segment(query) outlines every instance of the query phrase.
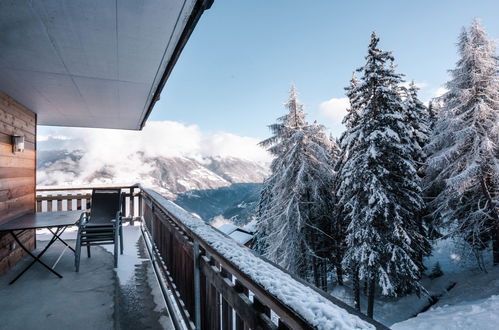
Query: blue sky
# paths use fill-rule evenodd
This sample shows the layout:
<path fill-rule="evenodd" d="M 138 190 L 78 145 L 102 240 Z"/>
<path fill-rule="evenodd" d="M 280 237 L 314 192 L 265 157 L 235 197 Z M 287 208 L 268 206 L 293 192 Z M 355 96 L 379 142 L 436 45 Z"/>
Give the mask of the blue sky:
<path fill-rule="evenodd" d="M 257 161 L 268 160 L 269 155 L 255 145 L 270 134 L 267 127 L 283 114 L 290 84 L 296 84 L 310 121 L 316 120 L 326 126 L 337 137 L 344 130 L 341 121 L 348 103 L 343 93 L 355 68 L 363 65 L 371 31 L 376 30 L 381 39 L 380 48 L 393 51 L 399 72 L 406 74 L 407 81 L 413 79 L 421 86 L 420 98 L 426 102 L 436 94 L 448 78 L 448 70 L 454 67 L 457 58 L 456 41 L 463 26 L 469 26 L 474 17 L 480 18 L 492 39 L 499 38 L 499 1 L 428 1 L 380 0 L 374 1 L 294 0 L 216 0 L 213 7 L 204 14 L 179 59 L 154 110 L 149 118 L 150 122 L 142 132 L 131 133 L 127 131 L 117 130 L 52 127 L 39 127 L 39 149 L 78 148 L 89 150 L 97 148 L 102 140 L 114 145 L 116 149 L 145 150 L 152 146 L 166 155 L 179 155 L 201 157 L 218 155 L 244 157 Z M 132 148 L 128 144 L 130 134 L 142 143 Z M 114 158 L 106 154 L 101 154 L 102 159 Z M 101 136 L 101 140 L 95 143 L 93 136 Z"/>
<path fill-rule="evenodd" d="M 292 83 L 296 85 L 311 120 L 317 120 L 332 129 L 335 134 L 339 133 L 338 119 L 321 112 L 321 103 L 331 99 L 344 97 L 343 87 L 347 85 L 353 70 L 363 63 L 371 31 L 376 29 L 381 39 L 380 48 L 393 51 L 399 71 L 422 85 L 421 98 L 425 101 L 432 97 L 447 79 L 447 70 L 453 67 L 457 57 L 455 43 L 463 25 L 469 25 L 474 17 L 479 17 L 492 38 L 499 38 L 499 1 L 359 1 L 231 0 L 216 0 L 211 9 L 205 12 L 181 56 L 149 120 L 171 120 L 189 125 L 196 124 L 206 133 L 225 132 L 262 139 L 269 134 L 266 126 L 283 114 L 288 89 Z"/>

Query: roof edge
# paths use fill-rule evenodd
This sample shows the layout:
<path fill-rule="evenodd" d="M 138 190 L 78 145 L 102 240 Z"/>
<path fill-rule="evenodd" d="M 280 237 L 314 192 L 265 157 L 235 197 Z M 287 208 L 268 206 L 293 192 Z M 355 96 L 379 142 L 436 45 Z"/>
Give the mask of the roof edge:
<path fill-rule="evenodd" d="M 146 122 L 156 103 L 160 99 L 160 95 L 176 63 L 189 38 L 198 22 L 205 10 L 210 9 L 214 1 L 215 0 L 197 0 L 178 42 L 166 67 L 155 91 L 145 114 L 141 121 L 140 125 L 138 129 L 142 130 Z"/>

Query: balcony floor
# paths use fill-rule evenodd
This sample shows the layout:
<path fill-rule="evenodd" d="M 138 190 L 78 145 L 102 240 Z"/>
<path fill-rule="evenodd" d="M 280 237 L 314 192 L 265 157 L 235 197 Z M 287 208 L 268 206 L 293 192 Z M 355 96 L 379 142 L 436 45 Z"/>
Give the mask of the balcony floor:
<path fill-rule="evenodd" d="M 67 249 L 55 269 L 64 276 L 61 280 L 37 263 L 12 285 L 8 285 L 9 281 L 30 262 L 31 258 L 27 257 L 8 273 L 0 277 L 0 329 L 169 329 L 173 329 L 167 310 L 159 294 L 160 290 L 157 283 L 138 227 L 124 226 L 125 250 L 124 255 L 120 255 L 118 270 L 113 270 L 113 255 L 107 251 L 113 247 L 92 247 L 90 259 L 86 255 L 86 248 L 82 250 L 82 255 L 79 274 L 74 271 L 74 255 Z M 53 264 L 63 249 L 63 245 L 57 241 L 42 258 L 49 266 Z M 37 249 L 43 248 L 47 242 L 42 240 L 48 237 L 43 234 L 37 233 Z M 75 236 L 75 231 L 65 233 L 65 239 L 70 245 L 75 246 L 71 236 Z"/>

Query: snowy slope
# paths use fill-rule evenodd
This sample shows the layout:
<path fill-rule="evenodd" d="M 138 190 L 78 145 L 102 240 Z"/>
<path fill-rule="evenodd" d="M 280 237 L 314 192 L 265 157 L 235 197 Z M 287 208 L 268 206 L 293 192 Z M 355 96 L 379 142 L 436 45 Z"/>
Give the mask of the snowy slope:
<path fill-rule="evenodd" d="M 404 322 L 396 324 L 391 328 L 395 330 L 400 329 L 417 329 L 426 330 L 433 329 L 460 330 L 464 329 L 489 330 L 494 330 L 499 328 L 499 295 L 494 295 L 489 298 L 475 301 L 464 302 L 454 305 L 449 305 L 442 307 L 437 307 L 415 318 L 410 319 Z"/>
<path fill-rule="evenodd" d="M 405 321 L 394 324 L 391 329 L 432 329 L 436 330 L 443 329 L 461 329 L 478 330 L 499 329 L 499 265 L 488 270 L 488 273 L 467 271 L 457 274 L 449 274 L 447 280 L 452 280 L 457 283 L 450 291 L 442 296 L 437 303 L 427 311 Z"/>
<path fill-rule="evenodd" d="M 437 261 L 441 265 L 444 275 L 431 280 L 427 275 L 423 278 L 422 283 L 430 295 L 422 295 L 418 298 L 415 294 L 399 297 L 385 297 L 377 295 L 375 301 L 374 318 L 385 325 L 395 329 L 498 329 L 494 310 L 499 314 L 498 300 L 494 297 L 499 295 L 499 267 L 492 267 L 488 261 L 487 274 L 478 270 L 472 256 L 463 255 L 463 251 L 459 244 L 455 244 L 449 239 L 433 241 L 433 254 L 425 259 L 425 264 L 428 269 L 428 275 Z M 348 281 L 345 286 L 336 286 L 331 289 L 331 295 L 353 306 L 353 294 Z M 367 305 L 367 297 L 361 293 L 361 305 L 364 312 Z M 467 323 L 468 319 L 477 324 Z M 485 255 L 491 254 L 485 251 Z"/>

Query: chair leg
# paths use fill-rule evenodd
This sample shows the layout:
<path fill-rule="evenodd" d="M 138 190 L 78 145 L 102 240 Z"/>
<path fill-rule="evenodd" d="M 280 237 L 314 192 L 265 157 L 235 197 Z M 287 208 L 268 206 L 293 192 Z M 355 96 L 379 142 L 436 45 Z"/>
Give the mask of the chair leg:
<path fill-rule="evenodd" d="M 115 241 L 114 246 L 114 268 L 117 268 L 118 266 L 118 243 L 119 242 Z"/>
<path fill-rule="evenodd" d="M 90 258 L 91 257 L 90 246 L 91 245 L 87 245 L 87 257 Z"/>
<path fill-rule="evenodd" d="M 119 242 L 118 241 L 119 229 L 115 228 L 114 243 L 114 268 L 117 268 L 118 266 L 118 246 Z"/>
<path fill-rule="evenodd" d="M 78 272 L 79 272 L 80 261 L 81 249 L 81 230 L 79 230 L 78 233 L 76 242 L 75 247 L 75 271 Z"/>
<path fill-rule="evenodd" d="M 123 254 L 124 247 L 123 244 L 123 235 L 122 226 L 119 227 L 120 244 L 120 254 Z"/>

